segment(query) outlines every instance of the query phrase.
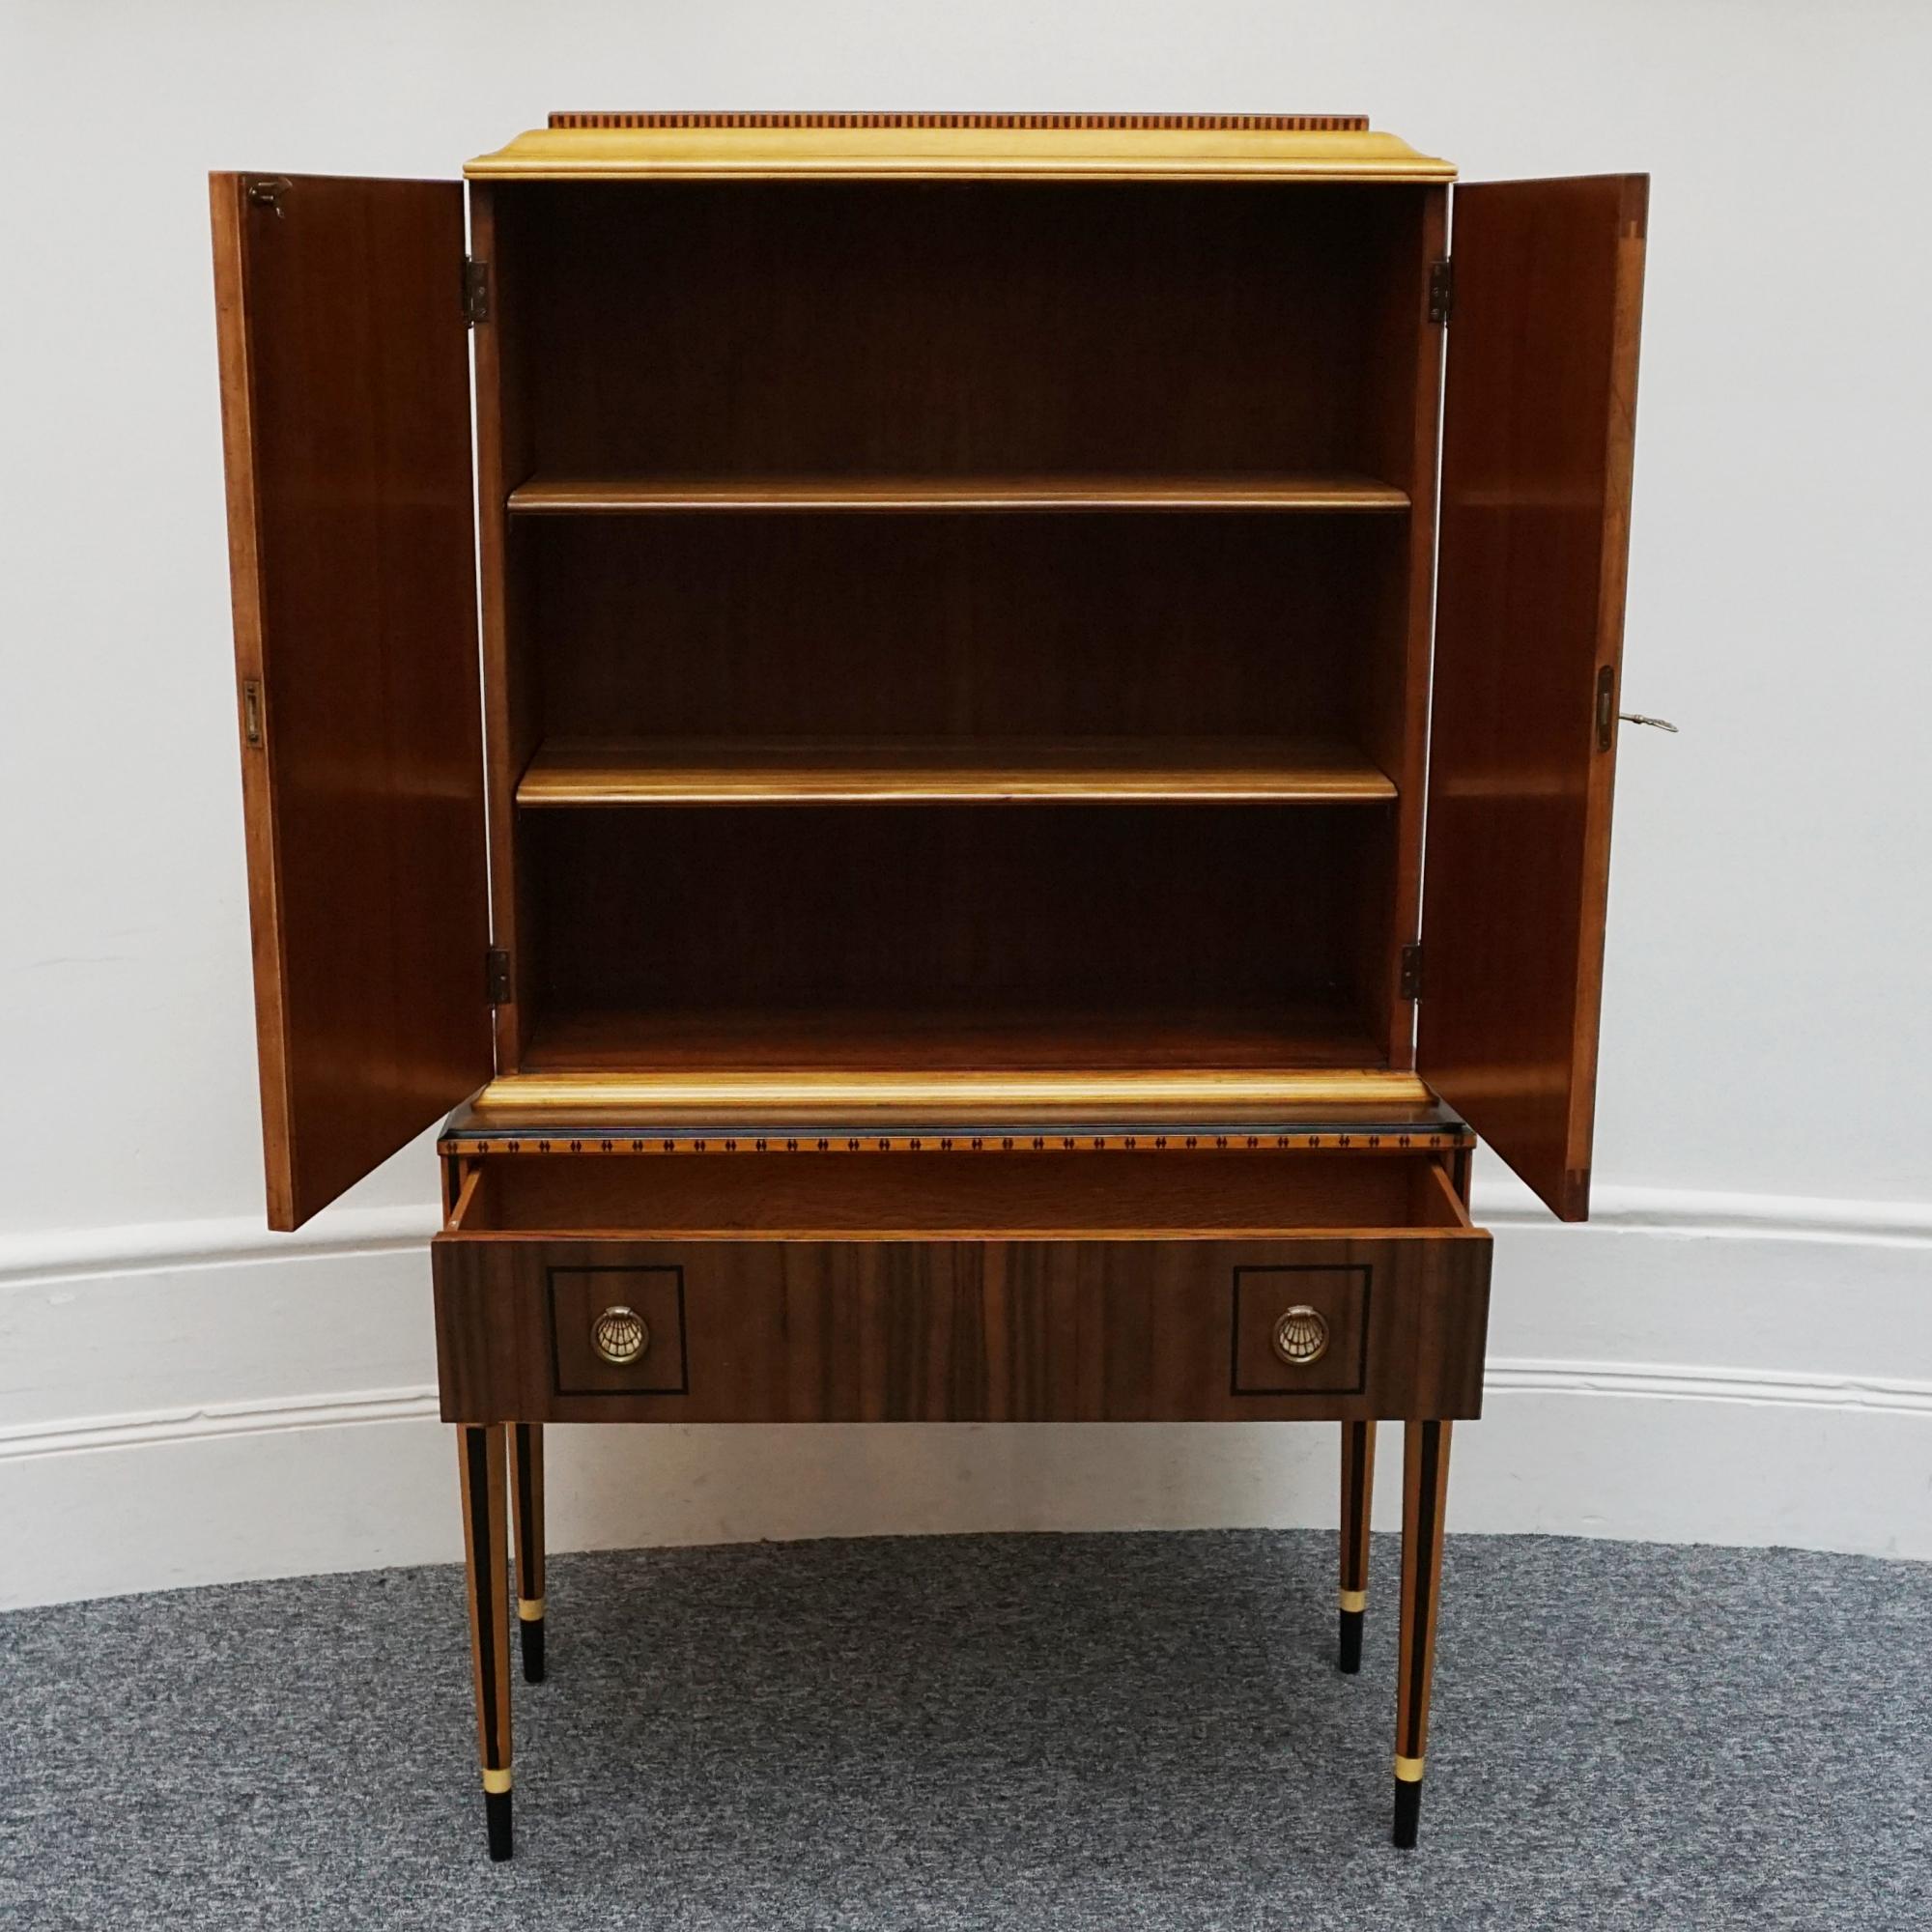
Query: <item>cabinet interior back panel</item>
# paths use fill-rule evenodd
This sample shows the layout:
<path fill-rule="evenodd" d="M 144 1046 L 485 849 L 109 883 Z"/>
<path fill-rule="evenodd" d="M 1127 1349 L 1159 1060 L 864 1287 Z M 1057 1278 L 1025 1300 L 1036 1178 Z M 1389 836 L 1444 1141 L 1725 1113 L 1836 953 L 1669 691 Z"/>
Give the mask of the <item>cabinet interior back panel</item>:
<path fill-rule="evenodd" d="M 1406 557 L 1406 520 L 1325 515 L 999 517 L 920 515 L 872 520 L 749 514 L 701 519 L 588 517 L 520 526 L 512 538 L 525 559 L 547 736 L 1277 736 L 1343 740 L 1375 753 L 1399 740 L 1400 587 Z"/>
<path fill-rule="evenodd" d="M 1021 1019 L 1034 1012 L 1139 1013 L 1170 1020 L 1311 1006 L 1360 1031 L 1383 936 L 1394 827 L 1390 810 L 1372 807 L 1020 807 L 999 810 L 923 806 L 852 810 L 801 808 L 775 813 L 686 809 L 640 815 L 619 810 L 530 816 L 523 828 L 537 913 L 535 971 L 539 1015 L 629 1010 L 963 1012 Z"/>
<path fill-rule="evenodd" d="M 983 475 L 1361 472 L 1406 487 L 1412 456 L 1406 424 L 1420 287 L 1423 190 L 1299 185 L 674 184 L 527 185 L 498 192 L 499 280 L 522 335 L 531 472 L 540 475 Z"/>

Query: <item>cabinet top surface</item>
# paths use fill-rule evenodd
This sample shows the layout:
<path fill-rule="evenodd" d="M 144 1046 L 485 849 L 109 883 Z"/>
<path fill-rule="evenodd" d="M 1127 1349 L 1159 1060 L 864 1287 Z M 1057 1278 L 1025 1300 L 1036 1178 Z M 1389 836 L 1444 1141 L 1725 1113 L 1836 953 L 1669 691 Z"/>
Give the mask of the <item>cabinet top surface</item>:
<path fill-rule="evenodd" d="M 1057 180 L 1158 179 L 1434 183 L 1454 179 L 1454 164 L 1426 156 L 1355 115 L 1180 115 L 1083 113 L 718 112 L 554 112 L 547 127 L 521 134 L 500 150 L 467 162 L 465 174 L 478 180 L 757 179 Z"/>

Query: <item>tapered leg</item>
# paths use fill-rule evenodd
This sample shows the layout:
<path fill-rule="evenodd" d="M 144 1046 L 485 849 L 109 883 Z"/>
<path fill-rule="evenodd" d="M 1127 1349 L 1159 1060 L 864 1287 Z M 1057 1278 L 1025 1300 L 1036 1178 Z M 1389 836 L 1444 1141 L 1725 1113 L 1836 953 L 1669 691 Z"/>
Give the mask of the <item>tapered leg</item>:
<path fill-rule="evenodd" d="M 1443 1539 L 1443 1521 L 1452 1425 L 1446 1421 L 1408 1421 L 1405 1426 L 1405 1474 L 1393 1843 L 1406 1849 L 1416 1844 L 1438 1608 Z"/>
<path fill-rule="evenodd" d="M 1370 1420 L 1342 1423 L 1339 1648 L 1339 1668 L 1346 1673 L 1359 1673 L 1369 1575 L 1370 1522 L 1377 1424 Z"/>
<path fill-rule="evenodd" d="M 525 1680 L 534 1684 L 545 1678 L 545 1630 L 543 1432 L 541 1425 L 518 1423 L 511 1427 L 514 1511 L 516 1535 L 516 1585 L 520 1641 Z"/>
<path fill-rule="evenodd" d="M 504 1426 L 464 1426 L 458 1431 L 478 1737 L 491 1859 L 503 1861 L 512 1855 L 510 1670 L 505 1610 L 508 1555 Z"/>

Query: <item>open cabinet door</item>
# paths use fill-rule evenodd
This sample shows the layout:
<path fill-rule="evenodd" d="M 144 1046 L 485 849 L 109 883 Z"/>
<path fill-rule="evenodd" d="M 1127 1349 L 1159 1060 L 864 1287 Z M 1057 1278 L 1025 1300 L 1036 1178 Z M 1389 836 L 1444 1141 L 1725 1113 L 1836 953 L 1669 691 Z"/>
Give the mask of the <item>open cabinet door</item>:
<path fill-rule="evenodd" d="M 233 596 L 270 1226 L 296 1228 L 490 1077 L 493 1040 L 486 986 L 487 923 L 462 189 L 454 184 L 221 174 L 211 177 Z"/>
<path fill-rule="evenodd" d="M 1453 205 L 1453 296 L 1445 399 L 1418 1050 L 1419 1070 L 1563 1220 L 1587 1217 L 1648 178 L 1634 175 L 1458 186 Z"/>

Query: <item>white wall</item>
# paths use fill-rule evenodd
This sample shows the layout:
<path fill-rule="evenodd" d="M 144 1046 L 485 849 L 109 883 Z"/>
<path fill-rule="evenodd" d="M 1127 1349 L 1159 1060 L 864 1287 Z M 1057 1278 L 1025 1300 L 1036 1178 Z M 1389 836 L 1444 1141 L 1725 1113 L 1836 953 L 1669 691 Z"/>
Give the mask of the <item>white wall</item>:
<path fill-rule="evenodd" d="M 1918 125 L 1932 29 L 1924 5 L 1309 5 L 1259 0 L 674 5 L 14 5 L 0 19 L 0 99 L 15 163 L 4 210 L 5 466 L 0 466 L 0 982 L 10 1099 L 0 1110 L 0 1492 L 29 1513 L 0 1601 L 448 1551 L 454 1518 L 431 1423 L 426 1272 L 412 1233 L 429 1224 L 433 1165 L 419 1145 L 288 1247 L 263 1237 L 204 178 L 209 167 L 443 174 L 558 105 L 853 105 L 1358 109 L 1476 177 L 1648 166 L 1654 180 L 1625 696 L 1686 734 L 1627 733 L 1621 763 L 1597 1168 L 1610 1218 L 1583 1234 L 1504 1225 L 1491 1418 L 1459 1449 L 1459 1521 L 1932 1550 L 1932 1163 L 1917 1111 L 1927 1083 L 1932 801 L 1920 752 L 1932 714 L 1932 551 L 1922 442 L 1932 412 Z M 1326 1454 L 1241 1432 L 1185 1431 L 1108 1443 L 984 1432 L 826 1433 L 803 1451 L 763 1432 L 557 1447 L 560 1525 L 582 1541 L 984 1522 L 1260 1520 L 1327 1508 Z M 310 1492 L 359 1469 L 373 1492 L 327 1507 Z M 645 1501 L 618 1474 L 637 1456 L 659 1472 Z"/>

